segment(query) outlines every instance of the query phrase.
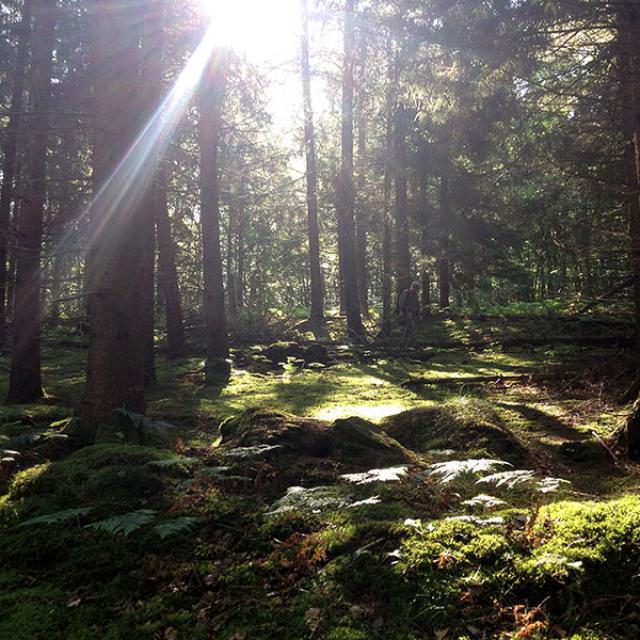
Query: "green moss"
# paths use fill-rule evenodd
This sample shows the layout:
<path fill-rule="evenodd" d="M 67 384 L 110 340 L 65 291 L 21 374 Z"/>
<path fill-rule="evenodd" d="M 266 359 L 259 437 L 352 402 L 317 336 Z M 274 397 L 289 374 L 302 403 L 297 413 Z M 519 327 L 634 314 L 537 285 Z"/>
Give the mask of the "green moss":
<path fill-rule="evenodd" d="M 424 452 L 440 449 L 451 449 L 464 452 L 465 457 L 497 457 L 518 464 L 526 463 L 529 459 L 529 452 L 525 446 L 502 422 L 490 404 L 485 401 L 464 399 L 434 407 L 416 409 L 387 418 L 382 423 L 382 428 L 392 437 L 406 447 L 415 451 Z"/>
<path fill-rule="evenodd" d="M 626 593 L 640 595 L 640 585 L 635 577 L 640 571 L 640 558 L 637 552 L 640 547 L 640 497 L 630 496 L 621 499 L 602 503 L 559 502 L 544 508 L 539 515 L 534 535 L 539 536 L 541 541 L 531 555 L 520 560 L 516 566 L 522 580 L 546 584 L 552 580 L 560 580 L 576 586 L 584 593 Z"/>
<path fill-rule="evenodd" d="M 120 506 L 132 509 L 150 499 L 162 496 L 167 474 L 176 472 L 157 467 L 147 463 L 171 458 L 171 453 L 142 447 L 114 445 L 97 445 L 82 449 L 63 460 L 36 466 L 19 473 L 10 485 L 9 494 L 11 502 L 19 504 L 21 513 L 30 516 L 63 509 L 87 506 L 100 510 L 103 506 L 114 507 Z"/>
<path fill-rule="evenodd" d="M 362 631 L 345 626 L 339 626 L 332 629 L 322 637 L 326 640 L 367 640 L 371 637 L 368 632 Z"/>

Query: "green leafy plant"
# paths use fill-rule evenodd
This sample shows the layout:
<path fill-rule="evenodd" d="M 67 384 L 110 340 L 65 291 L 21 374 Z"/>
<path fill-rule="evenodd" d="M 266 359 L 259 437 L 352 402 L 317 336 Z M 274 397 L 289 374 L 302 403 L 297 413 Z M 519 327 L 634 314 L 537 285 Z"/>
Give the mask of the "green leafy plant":
<path fill-rule="evenodd" d="M 156 516 L 156 511 L 148 509 L 142 509 L 111 517 L 88 525 L 87 524 L 86 528 L 111 534 L 116 534 L 121 533 L 126 537 L 135 531 L 152 522 Z"/>
<path fill-rule="evenodd" d="M 200 463 L 200 460 L 196 458 L 184 456 L 179 457 L 169 458 L 158 460 L 154 460 L 147 463 L 150 467 L 151 466 L 162 468 L 167 468 L 177 466 L 189 466 L 194 465 Z"/>
<path fill-rule="evenodd" d="M 81 516 L 85 515 L 92 511 L 92 508 L 88 507 L 84 508 L 77 508 L 64 510 L 31 518 L 20 523 L 18 526 L 23 527 L 41 525 L 54 525 L 63 523 L 73 519 L 77 519 Z"/>
<path fill-rule="evenodd" d="M 471 459 L 467 460 L 456 460 L 437 463 L 430 466 L 429 476 L 437 476 L 442 483 L 448 483 L 461 477 L 472 474 L 487 473 L 493 471 L 502 466 L 513 466 L 509 463 L 504 461 L 492 459 Z"/>
<path fill-rule="evenodd" d="M 201 522 L 200 518 L 192 516 L 183 516 L 167 522 L 161 523 L 153 527 L 152 531 L 162 539 L 164 539 L 175 534 L 187 532 L 193 529 L 197 524 Z"/>

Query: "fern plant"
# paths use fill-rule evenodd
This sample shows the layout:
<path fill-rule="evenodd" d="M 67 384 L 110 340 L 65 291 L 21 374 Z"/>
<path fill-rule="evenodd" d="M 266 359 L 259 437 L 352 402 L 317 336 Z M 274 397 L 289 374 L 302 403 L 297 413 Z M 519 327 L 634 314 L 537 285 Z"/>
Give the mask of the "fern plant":
<path fill-rule="evenodd" d="M 74 519 L 78 519 L 82 516 L 87 514 L 93 510 L 89 507 L 77 508 L 64 510 L 31 518 L 20 523 L 18 526 L 23 527 L 41 525 L 54 525 L 64 523 Z"/>
<path fill-rule="evenodd" d="M 161 523 L 153 527 L 152 531 L 162 539 L 180 533 L 184 533 L 192 530 L 197 524 L 201 522 L 200 518 L 192 516 L 183 516 L 167 522 Z"/>
<path fill-rule="evenodd" d="M 154 521 L 156 515 L 156 511 L 148 509 L 142 509 L 115 516 L 87 525 L 86 528 L 107 533 L 114 535 L 120 533 L 125 537 Z"/>
<path fill-rule="evenodd" d="M 20 456 L 20 452 L 14 450 L 6 449 L 0 449 L 0 463 L 5 462 L 14 462 L 16 458 Z"/>
<path fill-rule="evenodd" d="M 467 460 L 457 460 L 449 461 L 433 464 L 430 467 L 429 475 L 437 477 L 443 483 L 448 483 L 452 481 L 468 475 L 491 472 L 502 466 L 513 466 L 509 463 L 504 461 L 493 459 L 469 459 Z"/>

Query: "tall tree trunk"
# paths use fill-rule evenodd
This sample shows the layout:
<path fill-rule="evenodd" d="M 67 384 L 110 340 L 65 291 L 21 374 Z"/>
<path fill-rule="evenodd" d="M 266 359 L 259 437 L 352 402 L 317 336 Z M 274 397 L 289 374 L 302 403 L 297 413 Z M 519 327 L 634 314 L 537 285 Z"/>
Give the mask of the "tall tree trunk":
<path fill-rule="evenodd" d="M 421 300 L 422 312 L 424 316 L 428 316 L 430 312 L 431 296 L 430 298 L 431 277 L 429 265 L 429 226 L 430 221 L 429 210 L 427 195 L 427 162 L 426 143 L 422 142 L 421 146 L 417 176 L 418 183 L 417 188 L 417 206 L 420 223 L 420 247 L 421 259 L 420 266 L 421 288 Z"/>
<path fill-rule="evenodd" d="M 406 114 L 404 105 L 400 104 L 396 107 L 395 116 L 394 139 L 395 212 L 396 240 L 395 251 L 397 288 L 398 293 L 408 288 L 411 283 L 411 271 L 409 245 L 407 189 L 406 132 Z"/>
<path fill-rule="evenodd" d="M 625 111 L 625 132 L 627 140 L 625 151 L 627 194 L 627 206 L 629 214 L 629 226 L 631 250 L 631 261 L 634 277 L 634 293 L 636 336 L 636 351 L 640 353 L 640 37 L 640 7 L 629 4 L 620 6 L 618 16 L 618 35 L 620 50 L 620 73 L 622 80 L 622 94 Z M 623 432 L 629 457 L 634 460 L 640 460 L 640 398 L 637 398 L 631 415 L 625 423 Z M 626 395 L 630 394 L 632 389 L 636 396 L 640 387 L 640 368 L 636 373 L 636 378 Z"/>
<path fill-rule="evenodd" d="M 200 113 L 199 138 L 201 157 L 200 177 L 201 181 L 201 215 L 203 246 L 204 278 L 204 306 L 207 340 L 207 354 L 206 377 L 209 382 L 215 382 L 228 373 L 227 359 L 229 355 L 229 347 L 224 300 L 224 292 L 220 240 L 218 165 L 218 149 L 221 124 L 221 113 L 224 90 L 224 61 L 220 52 L 216 52 L 212 56 L 203 76 L 200 100 Z"/>
<path fill-rule="evenodd" d="M 16 252 L 16 241 L 22 204 L 19 198 L 16 198 L 10 222 L 7 268 L 6 281 L 6 315 L 8 318 L 13 317 L 15 308 L 15 292 L 16 282 L 15 278 L 17 257 Z"/>
<path fill-rule="evenodd" d="M 368 100 L 366 71 L 367 53 L 367 42 L 365 33 L 361 30 L 358 57 L 360 71 L 357 98 L 357 143 L 358 173 L 356 195 L 355 221 L 356 229 L 356 260 L 358 293 L 360 308 L 364 317 L 369 319 L 369 297 L 368 292 L 369 280 L 367 256 L 368 226 L 366 199 L 365 195 L 366 183 L 366 159 L 367 112 Z"/>
<path fill-rule="evenodd" d="M 31 402 L 39 399 L 43 396 L 40 361 L 40 287 L 41 283 L 40 264 L 46 182 L 47 155 L 50 127 L 51 82 L 53 69 L 52 55 L 55 41 L 56 0 L 33 0 L 34 30 L 38 36 L 33 42 L 31 75 L 34 113 L 30 119 L 28 153 L 25 175 L 25 187 L 17 234 L 16 289 L 10 381 L 8 399 L 13 402 Z"/>
<path fill-rule="evenodd" d="M 383 248 L 382 275 L 382 334 L 389 337 L 392 331 L 391 320 L 393 311 L 392 282 L 393 258 L 392 234 L 391 199 L 391 190 L 393 175 L 393 111 L 396 94 L 397 58 L 393 51 L 393 43 L 391 38 L 387 45 L 387 56 L 388 60 L 386 93 L 385 100 L 385 160 L 383 184 L 383 206 L 382 219 L 383 235 L 382 242 Z"/>
<path fill-rule="evenodd" d="M 62 277 L 64 272 L 65 260 L 65 253 L 58 252 L 52 257 L 53 263 L 51 281 L 51 303 L 49 313 L 49 317 L 52 324 L 58 324 L 60 319 L 60 298 L 62 290 Z"/>
<path fill-rule="evenodd" d="M 311 299 L 309 319 L 311 323 L 318 325 L 324 324 L 324 285 L 320 262 L 320 252 L 318 218 L 317 187 L 317 168 L 315 134 L 312 105 L 309 52 L 309 24 L 307 0 L 300 0 L 302 12 L 301 57 L 301 72 L 303 95 L 306 168 L 307 220 L 309 252 L 309 269 L 311 292 Z"/>
<path fill-rule="evenodd" d="M 344 288 L 344 299 L 348 334 L 352 339 L 359 340 L 365 338 L 365 331 L 361 320 L 358 296 L 355 245 L 353 158 L 354 65 L 355 41 L 354 16 L 355 0 L 345 0 L 344 35 L 344 52 L 342 82 L 341 151 L 341 167 L 338 182 L 338 250 L 342 257 L 342 272 Z"/>
<path fill-rule="evenodd" d="M 13 193 L 17 164 L 17 154 L 20 125 L 20 113 L 23 108 L 23 100 L 24 84 L 31 31 L 32 0 L 24 0 L 22 10 L 16 57 L 15 62 L 10 110 L 7 126 L 4 133 L 4 140 L 2 174 L 2 181 L 0 189 L 0 350 L 4 348 L 6 341 L 8 297 L 7 276 L 7 253 L 11 207 L 13 200 Z"/>
<path fill-rule="evenodd" d="M 156 0 L 151 3 L 143 6 L 143 28 L 141 52 L 141 68 L 140 83 L 144 87 L 141 108 L 147 122 L 151 122 L 156 115 L 158 109 L 162 103 L 165 91 L 163 85 L 163 56 L 167 0 Z M 155 355 L 155 279 L 156 233 L 146 233 L 144 237 L 143 254 L 143 317 L 145 340 L 145 380 L 147 385 L 157 383 Z M 162 158 L 152 158 L 151 162 L 158 163 L 156 173 L 149 182 L 141 212 L 145 226 L 151 229 L 155 228 L 157 218 L 162 214 L 158 211 L 163 205 L 161 198 L 167 196 L 160 192 L 160 174 L 162 166 Z M 164 205 L 166 211 L 166 201 Z"/>
<path fill-rule="evenodd" d="M 627 196 L 630 221 L 629 226 L 631 242 L 631 259 L 634 275 L 636 328 L 638 347 L 640 351 L 640 46 L 639 42 L 640 28 L 640 7 L 630 5 L 620 10 L 621 30 L 620 36 L 623 62 L 623 78 L 626 107 L 626 125 L 627 143 L 625 151 L 625 158 L 627 170 Z"/>
<path fill-rule="evenodd" d="M 451 212 L 450 205 L 450 201 L 449 182 L 446 176 L 441 176 L 440 187 L 439 236 L 438 275 L 439 293 L 439 305 L 441 309 L 447 309 L 450 305 L 450 270 L 449 247 L 450 219 Z"/>
<path fill-rule="evenodd" d="M 89 239 L 85 282 L 89 323 L 89 348 L 83 413 L 92 428 L 115 408 L 120 407 L 143 414 L 145 407 L 145 377 L 144 356 L 146 336 L 144 318 L 145 257 L 146 235 L 153 232 L 140 208 L 148 205 L 146 180 L 142 176 L 134 183 L 129 182 L 131 174 L 141 170 L 128 152 L 138 133 L 144 113 L 140 111 L 140 7 L 127 1 L 107 2 L 96 0 L 93 4 L 95 32 L 95 124 L 93 162 L 94 196 L 90 212 Z"/>
<path fill-rule="evenodd" d="M 165 167 L 161 166 L 158 173 L 156 195 L 158 199 L 156 210 L 156 226 L 158 249 L 158 274 L 160 287 L 164 301 L 167 337 L 167 354 L 169 358 L 174 359 L 185 355 L 185 338 L 182 306 L 178 282 L 176 263 L 176 247 L 172 236 L 167 204 Z"/>
<path fill-rule="evenodd" d="M 238 313 L 243 310 L 245 303 L 245 238 L 244 238 L 246 222 L 245 210 L 246 204 L 244 178 L 242 178 L 240 184 L 240 195 L 241 199 L 237 214 L 238 214 L 236 233 L 236 282 L 237 304 Z"/>
<path fill-rule="evenodd" d="M 234 266 L 234 229 L 237 225 L 237 194 L 232 194 L 228 206 L 228 219 L 226 239 L 227 249 L 226 271 L 227 289 L 227 295 L 229 315 L 233 320 L 237 315 L 237 301 Z"/>

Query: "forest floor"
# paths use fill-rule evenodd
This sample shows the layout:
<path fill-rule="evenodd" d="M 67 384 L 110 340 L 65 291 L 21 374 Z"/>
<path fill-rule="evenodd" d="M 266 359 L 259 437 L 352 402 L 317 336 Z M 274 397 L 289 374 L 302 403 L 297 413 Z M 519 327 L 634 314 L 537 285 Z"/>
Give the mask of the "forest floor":
<path fill-rule="evenodd" d="M 447 638 L 568 638 L 587 640 L 635 638 L 640 634 L 640 475 L 634 466 L 615 460 L 609 444 L 630 408 L 617 402 L 635 367 L 629 348 L 633 324 L 609 318 L 468 315 L 464 317 L 436 317 L 421 323 L 415 350 L 400 349 L 396 341 L 357 349 L 344 345 L 337 320 L 321 346 L 299 331 L 276 345 L 247 345 L 235 350 L 231 378 L 217 387 L 203 386 L 201 357 L 158 363 L 158 384 L 150 388 L 147 421 L 122 411 L 101 430 L 96 445 L 79 447 L 73 413 L 81 399 L 84 376 L 84 338 L 58 328 L 46 334 L 43 367 L 48 401 L 36 405 L 0 407 L 0 588 L 0 639 L 215 639 L 320 638 L 333 640 Z"/>

